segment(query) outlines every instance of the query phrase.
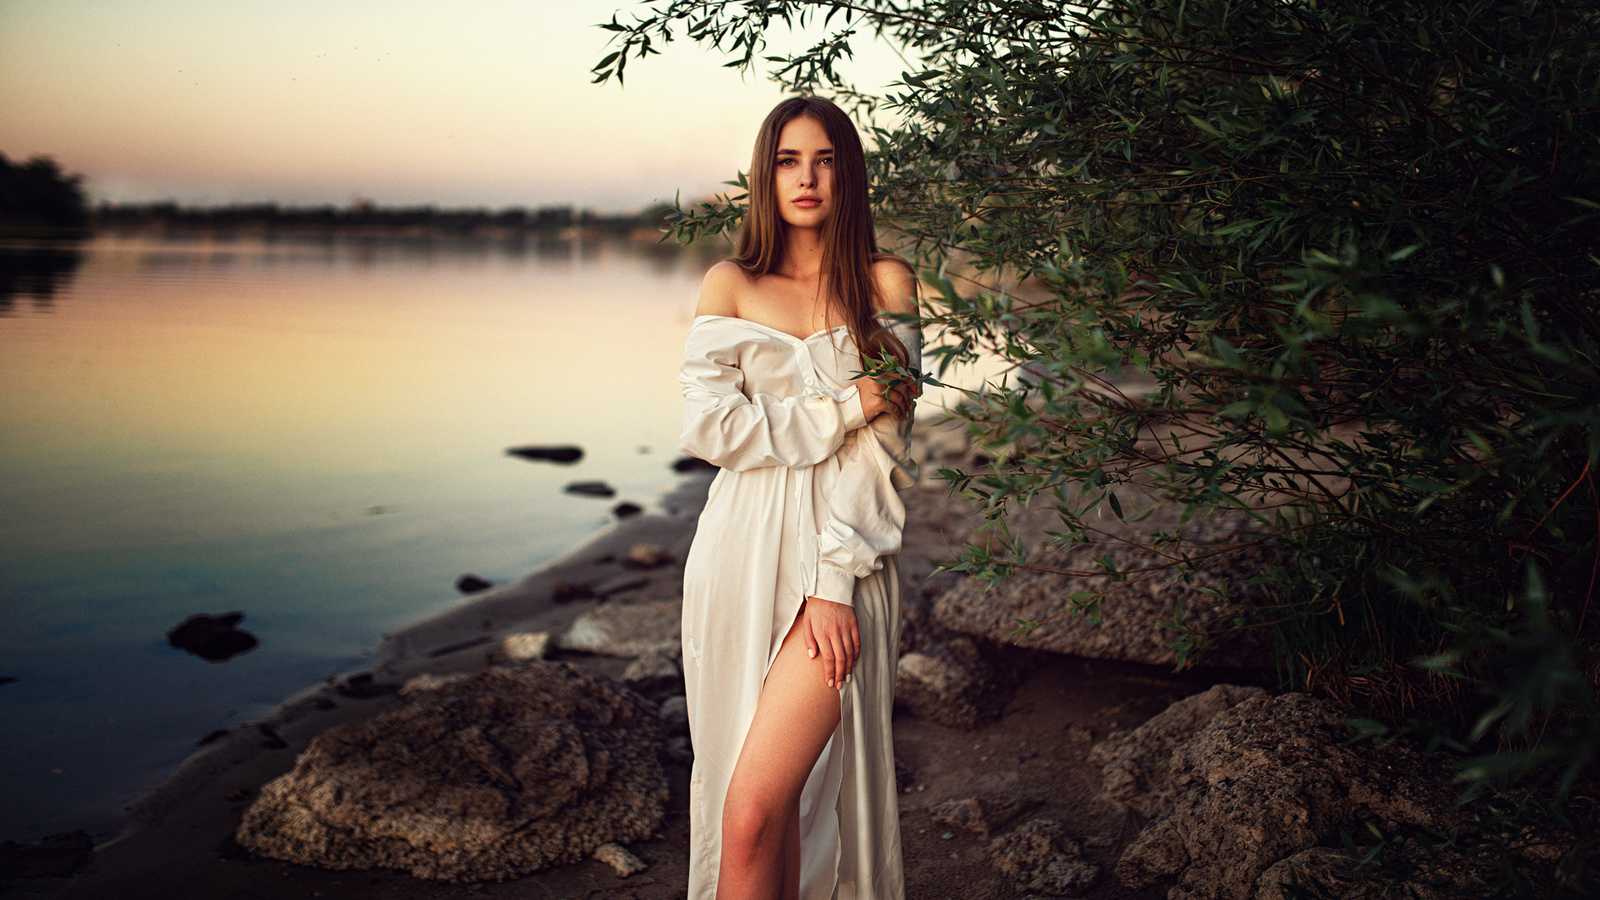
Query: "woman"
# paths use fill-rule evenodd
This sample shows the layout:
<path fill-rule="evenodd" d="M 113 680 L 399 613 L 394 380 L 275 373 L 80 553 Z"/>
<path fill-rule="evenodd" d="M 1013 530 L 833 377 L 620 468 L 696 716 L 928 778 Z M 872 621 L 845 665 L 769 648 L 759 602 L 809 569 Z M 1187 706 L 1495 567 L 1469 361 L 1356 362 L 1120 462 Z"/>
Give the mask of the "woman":
<path fill-rule="evenodd" d="M 916 477 L 906 449 L 914 384 L 884 386 L 858 373 L 887 354 L 914 369 L 921 344 L 916 326 L 879 317 L 914 311 L 916 282 L 908 266 L 875 250 L 862 147 L 854 126 L 834 104 L 814 97 L 780 102 L 763 124 L 753 155 L 748 206 L 734 257 L 712 268 L 705 278 L 680 377 L 685 400 L 682 450 L 720 466 L 686 564 L 683 619 L 684 665 L 695 759 L 691 782 L 691 900 L 898 899 L 903 891 L 890 719 L 899 625 L 899 586 L 892 556 L 899 550 L 905 510 L 897 494 Z"/>

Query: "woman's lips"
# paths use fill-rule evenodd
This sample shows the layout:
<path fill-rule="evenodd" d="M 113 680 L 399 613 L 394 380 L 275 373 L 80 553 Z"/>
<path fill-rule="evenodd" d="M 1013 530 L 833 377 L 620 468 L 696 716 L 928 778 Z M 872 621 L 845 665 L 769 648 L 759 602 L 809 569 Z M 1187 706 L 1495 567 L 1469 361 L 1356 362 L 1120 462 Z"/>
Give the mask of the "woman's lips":
<path fill-rule="evenodd" d="M 792 201 L 795 205 L 804 208 L 813 208 L 820 206 L 821 202 L 820 198 L 810 197 L 800 197 Z"/>

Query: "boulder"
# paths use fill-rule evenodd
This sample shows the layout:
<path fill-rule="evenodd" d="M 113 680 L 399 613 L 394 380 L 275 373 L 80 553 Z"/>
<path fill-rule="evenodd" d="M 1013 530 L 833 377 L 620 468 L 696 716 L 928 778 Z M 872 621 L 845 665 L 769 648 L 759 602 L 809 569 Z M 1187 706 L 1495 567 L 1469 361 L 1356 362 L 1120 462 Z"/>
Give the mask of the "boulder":
<path fill-rule="evenodd" d="M 168 644 L 212 662 L 225 661 L 255 649 L 259 643 L 254 634 L 236 627 L 245 615 L 239 610 L 218 615 L 200 614 L 192 615 L 167 632 Z"/>
<path fill-rule="evenodd" d="M 1089 889 L 1099 878 L 1099 867 L 1083 861 L 1081 849 L 1058 822 L 1048 819 L 1036 819 L 991 842 L 989 852 L 991 860 L 1002 875 L 1030 891 L 1037 891 L 1054 896 L 1073 894 Z"/>
<path fill-rule="evenodd" d="M 648 697 L 664 696 L 683 693 L 683 675 L 679 663 L 673 653 L 666 649 L 654 649 L 646 652 L 631 661 L 622 674 L 622 680 L 632 689 Z"/>
<path fill-rule="evenodd" d="M 1295 900 L 1296 894 L 1284 888 L 1291 884 L 1308 885 L 1312 883 L 1320 884 L 1336 897 L 1342 897 L 1357 884 L 1344 874 L 1353 864 L 1340 851 L 1324 847 L 1313 847 L 1290 856 L 1268 867 L 1258 879 L 1254 900 Z M 1368 897 L 1380 893 L 1374 890 Z M 1406 896 L 1402 892 L 1393 896 Z"/>
<path fill-rule="evenodd" d="M 634 502 L 627 501 L 616 504 L 612 509 L 613 515 L 620 519 L 627 518 L 641 514 L 644 508 Z"/>
<path fill-rule="evenodd" d="M 242 847 L 263 856 L 330 869 L 391 868 L 442 881 L 498 881 L 589 857 L 604 844 L 637 840 L 651 835 L 662 822 L 668 791 L 656 752 L 660 739 L 656 709 L 626 688 L 563 663 L 534 663 L 512 668 L 493 668 L 435 689 L 417 691 L 369 720 L 335 726 L 314 739 L 289 773 L 267 784 L 247 811 L 235 835 Z"/>
<path fill-rule="evenodd" d="M 1102 790 L 1108 798 L 1147 819 L 1172 806 L 1172 786 L 1168 778 L 1173 750 L 1190 738 L 1220 713 L 1247 699 L 1268 697 L 1263 688 L 1222 684 L 1175 702 L 1132 732 L 1113 735 L 1090 750 L 1087 761 L 1102 768 Z"/>
<path fill-rule="evenodd" d="M 1270 635 L 1266 629 L 1233 630 L 1228 622 L 1266 596 L 1263 588 L 1252 581 L 1282 554 L 1274 544 L 1252 543 L 1254 523 L 1247 516 L 1218 513 L 1178 525 L 1176 509 L 1160 509 L 1143 523 L 1097 522 L 1107 533 L 1101 541 L 1064 552 L 1042 536 L 1027 548 L 1028 564 L 1064 571 L 1099 572 L 1099 558 L 1108 558 L 1119 572 L 1134 573 L 1121 583 L 1109 576 L 1020 569 L 992 588 L 974 579 L 964 579 L 932 600 L 933 623 L 951 630 L 1056 653 L 1167 666 L 1177 662 L 1176 651 L 1168 645 L 1175 633 L 1161 624 L 1172 620 L 1176 603 L 1182 602 L 1184 624 L 1197 628 L 1213 642 L 1190 659 L 1207 666 L 1264 667 L 1271 665 Z M 1102 625 L 1070 612 L 1068 594 L 1107 592 L 1101 602 Z M 1149 571 L 1181 553 L 1209 560 L 1206 568 L 1186 577 L 1174 571 Z M 1155 550 L 1141 547 L 1151 530 L 1180 534 L 1181 542 Z M 1025 634 L 1017 634 L 1019 621 L 1043 623 Z M 1033 524 L 1031 533 L 1042 534 L 1042 527 Z"/>
<path fill-rule="evenodd" d="M 985 657 L 972 637 L 954 636 L 903 655 L 896 666 L 895 702 L 913 715 L 954 728 L 973 729 L 1001 716 L 1020 677 L 1015 667 L 995 665 Z"/>
<path fill-rule="evenodd" d="M 1417 826 L 1443 830 L 1451 825 L 1454 794 L 1445 765 L 1426 763 L 1412 748 L 1396 742 L 1350 742 L 1356 731 L 1342 722 L 1343 711 L 1332 703 L 1303 694 L 1270 695 L 1259 689 L 1220 685 L 1180 701 L 1137 729 L 1108 739 L 1092 751 L 1090 760 L 1103 766 L 1105 797 L 1146 819 L 1145 827 L 1124 850 L 1115 871 L 1126 886 L 1138 889 L 1167 885 L 1171 900 L 1254 900 L 1268 870 L 1308 849 L 1339 843 L 1341 830 L 1357 830 L 1367 821 L 1384 827 Z"/>
<path fill-rule="evenodd" d="M 639 603 L 612 602 L 600 605 L 578 617 L 558 641 L 561 649 L 618 657 L 637 657 L 650 652 L 672 655 L 680 645 L 681 615 L 681 601 L 674 599 Z"/>

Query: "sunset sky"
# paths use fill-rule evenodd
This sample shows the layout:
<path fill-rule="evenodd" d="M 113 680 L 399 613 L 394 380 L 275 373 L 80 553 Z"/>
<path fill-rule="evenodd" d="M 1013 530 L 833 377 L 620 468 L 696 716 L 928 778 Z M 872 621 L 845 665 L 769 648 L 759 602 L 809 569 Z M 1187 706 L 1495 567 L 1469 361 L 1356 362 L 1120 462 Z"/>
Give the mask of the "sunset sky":
<path fill-rule="evenodd" d="M 589 68 L 604 55 L 608 33 L 593 26 L 637 4 L 621 0 L 7 0 L 0 0 L 0 152 L 15 161 L 42 154 L 85 176 L 92 200 L 131 202 L 169 199 L 188 204 L 272 201 L 289 204 L 348 203 L 360 197 L 384 205 L 531 207 L 568 203 L 621 212 L 682 192 L 685 198 L 707 194 L 747 164 L 755 127 L 781 93 L 774 84 L 721 66 L 727 60 L 680 40 L 660 56 L 630 65 L 626 87 L 590 84 Z M 861 37 L 852 75 L 875 88 L 893 79 L 904 66 L 888 48 Z"/>

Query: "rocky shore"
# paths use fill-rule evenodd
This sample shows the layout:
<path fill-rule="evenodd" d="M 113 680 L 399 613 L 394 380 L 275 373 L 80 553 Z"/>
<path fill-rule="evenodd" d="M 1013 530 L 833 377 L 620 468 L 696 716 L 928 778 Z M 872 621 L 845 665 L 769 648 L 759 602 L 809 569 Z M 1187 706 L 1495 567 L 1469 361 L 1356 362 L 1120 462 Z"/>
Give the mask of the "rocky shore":
<path fill-rule="evenodd" d="M 173 777 L 126 809 L 125 829 L 72 878 L 19 879 L 1 897 L 128 898 L 366 897 L 675 898 L 685 895 L 689 747 L 677 655 L 681 568 L 710 476 L 698 474 L 663 501 L 661 513 L 631 515 L 584 547 L 513 584 L 483 590 L 444 614 L 383 637 L 374 668 L 331 680 L 287 701 L 269 718 L 214 735 Z M 1205 603 L 1208 585 L 1146 581 L 1107 605 L 1102 628 L 1059 614 L 1064 593 L 1096 588 L 1092 575 L 1053 580 L 1029 574 L 985 594 L 956 574 L 933 572 L 981 524 L 968 505 L 926 476 L 907 493 L 909 525 L 900 563 L 907 590 L 894 726 L 909 898 L 1278 899 L 1292 869 L 1336 877 L 1340 834 L 1363 824 L 1447 826 L 1450 793 L 1439 766 L 1404 748 L 1353 744 L 1341 710 L 1311 696 L 1269 694 L 1263 649 L 1247 641 L 1218 645 L 1215 667 L 1175 672 L 1158 623 L 1180 590 L 1200 625 L 1226 617 L 1229 609 Z M 1215 520 L 1196 525 L 1196 546 L 1247 546 L 1209 574 L 1241 591 L 1268 551 L 1241 538 L 1240 525 Z M 920 429 L 926 468 L 972 460 L 955 431 Z M 1047 620 L 1027 636 L 1016 636 L 1016 619 Z"/>

